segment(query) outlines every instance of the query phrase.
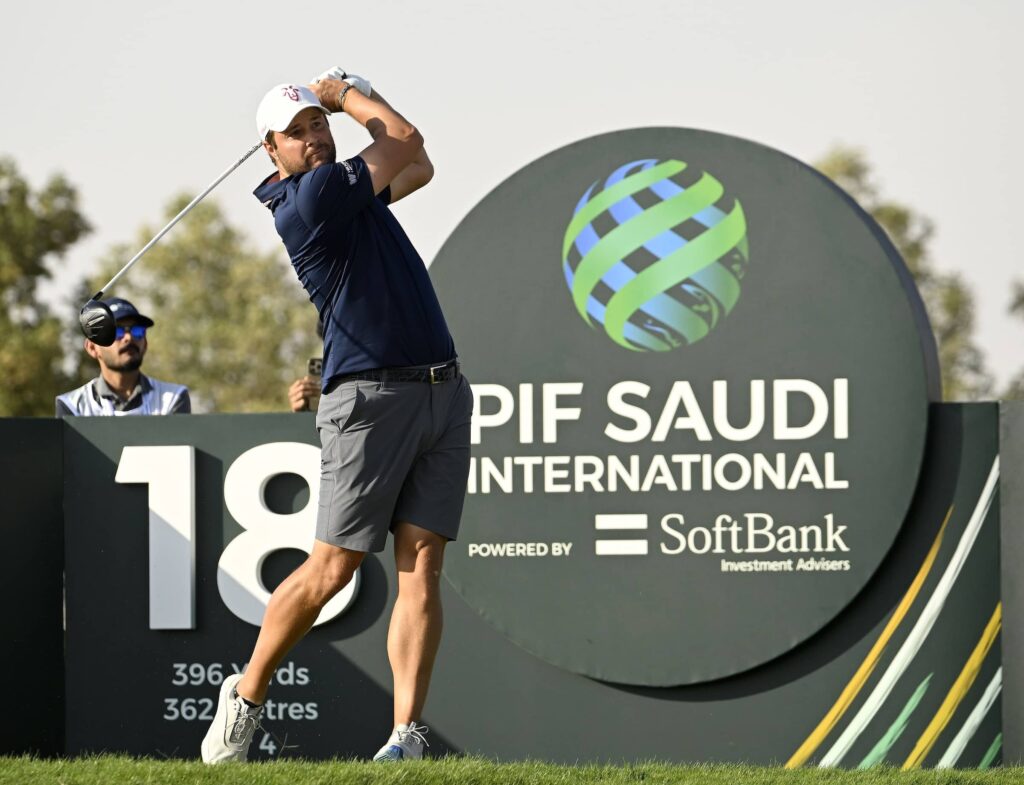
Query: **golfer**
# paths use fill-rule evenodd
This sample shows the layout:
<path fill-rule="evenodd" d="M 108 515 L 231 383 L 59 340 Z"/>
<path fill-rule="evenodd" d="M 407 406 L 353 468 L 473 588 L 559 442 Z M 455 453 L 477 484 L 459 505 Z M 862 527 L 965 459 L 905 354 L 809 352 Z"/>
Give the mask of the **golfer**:
<path fill-rule="evenodd" d="M 268 92 L 257 109 L 258 133 L 277 170 L 254 193 L 270 210 L 298 277 L 318 310 L 324 326 L 322 393 L 316 420 L 323 450 L 316 538 L 310 557 L 275 590 L 268 604 L 256 645 L 245 673 L 224 680 L 214 721 L 201 746 L 206 763 L 245 759 L 273 673 L 288 652 L 307 632 L 326 603 L 348 584 L 367 552 L 383 551 L 390 530 L 398 574 L 398 595 L 390 622 L 387 649 L 394 680 L 394 728 L 374 760 L 395 761 L 423 756 L 426 729 L 420 722 L 443 625 L 438 585 L 445 545 L 457 535 L 468 475 L 472 392 L 457 363 L 454 346 L 425 266 L 388 207 L 428 183 L 434 172 L 419 132 L 370 88 L 367 81 L 334 69 L 312 85 L 279 85 Z M 345 113 L 368 130 L 372 141 L 359 155 L 338 162 L 327 113 Z"/>

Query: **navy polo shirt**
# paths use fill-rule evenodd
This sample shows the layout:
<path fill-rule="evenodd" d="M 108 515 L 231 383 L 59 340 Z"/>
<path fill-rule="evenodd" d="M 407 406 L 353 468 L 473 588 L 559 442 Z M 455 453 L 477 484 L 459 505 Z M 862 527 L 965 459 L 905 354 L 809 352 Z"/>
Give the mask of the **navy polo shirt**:
<path fill-rule="evenodd" d="M 268 177 L 253 193 L 273 212 L 276 228 L 290 256 L 293 267 L 319 313 L 324 326 L 323 389 L 337 376 L 370 369 L 443 363 L 456 357 L 454 345 L 423 261 L 388 207 L 390 187 L 375 197 L 371 177 L 363 159 L 356 157 L 273 182 Z"/>

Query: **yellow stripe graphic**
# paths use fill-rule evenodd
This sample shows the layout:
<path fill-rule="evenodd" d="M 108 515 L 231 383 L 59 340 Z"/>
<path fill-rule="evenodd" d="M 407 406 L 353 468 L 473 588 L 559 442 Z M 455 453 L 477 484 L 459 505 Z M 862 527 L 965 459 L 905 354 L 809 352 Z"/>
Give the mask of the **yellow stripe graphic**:
<path fill-rule="evenodd" d="M 923 761 L 952 717 L 961 702 L 975 681 L 987 654 L 991 648 L 1000 630 L 1001 624 L 1001 601 L 996 607 L 982 635 L 939 709 L 924 732 L 918 740 L 912 752 L 901 768 L 905 770 L 921 767 Z"/>
<path fill-rule="evenodd" d="M 945 530 L 953 510 L 951 506 L 929 551 L 916 576 L 874 645 L 832 707 L 814 730 L 786 763 L 785 768 L 792 769 L 803 765 L 825 740 L 853 702 L 877 665 L 884 650 L 920 591 L 934 563 L 941 545 Z"/>

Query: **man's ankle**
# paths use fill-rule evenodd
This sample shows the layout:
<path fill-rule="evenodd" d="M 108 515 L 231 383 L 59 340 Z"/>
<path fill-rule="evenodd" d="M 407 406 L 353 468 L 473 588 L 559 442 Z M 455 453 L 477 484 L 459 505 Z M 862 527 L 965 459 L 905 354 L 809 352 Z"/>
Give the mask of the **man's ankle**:
<path fill-rule="evenodd" d="M 261 700 L 255 700 L 254 697 L 255 694 L 250 692 L 244 685 L 244 679 L 235 686 L 235 695 L 251 708 L 256 708 L 261 707 L 265 699 L 265 695 Z"/>

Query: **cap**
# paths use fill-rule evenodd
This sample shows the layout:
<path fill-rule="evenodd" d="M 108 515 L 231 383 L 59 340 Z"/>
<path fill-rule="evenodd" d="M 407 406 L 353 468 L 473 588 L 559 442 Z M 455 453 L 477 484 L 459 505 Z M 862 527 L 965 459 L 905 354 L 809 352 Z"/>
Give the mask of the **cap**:
<path fill-rule="evenodd" d="M 316 108 L 327 114 L 331 114 L 319 101 L 308 87 L 294 84 L 280 84 L 268 91 L 259 104 L 256 115 L 257 131 L 261 140 L 265 140 L 269 131 L 284 131 L 301 110 L 311 107 Z"/>
<path fill-rule="evenodd" d="M 110 310 L 116 322 L 125 319 L 131 318 L 135 319 L 138 323 L 147 327 L 152 327 L 154 324 L 153 320 L 148 317 L 141 314 L 132 303 L 122 298 L 111 298 L 102 301 Z"/>

